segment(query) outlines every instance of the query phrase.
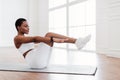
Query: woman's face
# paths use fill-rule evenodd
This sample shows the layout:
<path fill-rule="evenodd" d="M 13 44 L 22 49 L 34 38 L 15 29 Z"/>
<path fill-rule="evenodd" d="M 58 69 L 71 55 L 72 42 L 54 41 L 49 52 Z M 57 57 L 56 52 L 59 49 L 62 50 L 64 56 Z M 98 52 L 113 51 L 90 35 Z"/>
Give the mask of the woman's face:
<path fill-rule="evenodd" d="M 28 34 L 29 32 L 29 27 L 27 21 L 23 21 L 23 22 L 19 28 L 18 26 L 19 31 L 24 34 Z"/>

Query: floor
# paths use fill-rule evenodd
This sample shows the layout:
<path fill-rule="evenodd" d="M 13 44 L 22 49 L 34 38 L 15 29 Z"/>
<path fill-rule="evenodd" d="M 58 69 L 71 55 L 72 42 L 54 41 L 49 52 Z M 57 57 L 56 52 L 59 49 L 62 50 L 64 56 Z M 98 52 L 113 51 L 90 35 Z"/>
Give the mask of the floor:
<path fill-rule="evenodd" d="M 119 70 L 120 66 L 120 59 L 118 58 L 107 57 L 107 56 L 100 54 L 92 53 L 88 52 L 76 51 L 71 50 L 70 52 L 70 50 L 68 51 L 64 49 L 60 49 L 54 48 L 52 52 L 51 58 L 50 60 L 50 64 L 68 65 L 90 65 L 97 66 L 98 68 L 98 69 L 95 76 L 83 75 L 71 75 L 59 74 L 55 74 L 39 73 L 22 72 L 14 72 L 4 71 L 0 71 L 0 80 L 120 80 L 120 68 Z M 23 62 L 24 64 L 24 58 L 18 53 L 12 53 L 8 52 L 10 53 L 0 54 L 0 63 L 9 63 L 11 60 L 13 64 L 14 62 L 15 64 L 19 62 Z"/>

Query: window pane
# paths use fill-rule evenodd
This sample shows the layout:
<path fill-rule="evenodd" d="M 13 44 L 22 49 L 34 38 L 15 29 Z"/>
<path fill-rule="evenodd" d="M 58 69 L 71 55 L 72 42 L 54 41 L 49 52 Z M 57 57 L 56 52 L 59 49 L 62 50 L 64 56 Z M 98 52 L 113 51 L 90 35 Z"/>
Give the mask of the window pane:
<path fill-rule="evenodd" d="M 86 30 L 85 26 L 78 26 L 80 27 L 75 27 L 69 28 L 69 35 L 76 38 L 80 37 L 84 37 L 85 35 L 85 30 Z"/>
<path fill-rule="evenodd" d="M 65 28 L 66 26 L 66 8 L 60 8 L 62 9 L 55 10 L 50 12 L 49 15 L 49 27 L 52 28 L 50 27 L 58 29 L 59 28 Z"/>
<path fill-rule="evenodd" d="M 96 4 L 95 0 L 88 0 L 86 3 L 86 25 L 92 24 L 96 24 L 96 6 L 95 2 Z"/>
<path fill-rule="evenodd" d="M 85 3 L 80 3 L 72 6 L 70 6 L 69 11 L 69 24 L 70 26 L 74 26 L 85 25 Z"/>
<path fill-rule="evenodd" d="M 95 2 L 96 4 L 95 0 L 86 0 L 85 2 L 79 3 L 79 2 L 77 3 L 77 0 L 69 0 L 68 6 L 69 7 L 68 17 L 69 21 L 68 19 L 69 25 L 68 31 L 70 32 L 68 32 L 70 37 L 74 37 L 76 38 L 83 37 L 89 34 L 93 35 L 92 36 L 91 40 L 90 41 L 83 49 L 88 50 L 96 51 L 95 50 L 95 45 L 96 47 L 95 42 L 96 34 L 95 29 L 96 31 L 96 10 L 95 6 L 96 8 Z M 67 17 L 66 12 L 67 12 L 65 7 L 63 8 L 61 10 L 61 8 L 51 11 L 50 12 L 49 17 L 50 15 L 49 20 L 49 25 L 50 31 L 58 33 L 65 35 L 66 35 L 66 21 Z M 69 44 L 69 48 L 76 49 L 76 46 L 73 44 Z M 66 43 L 65 45 L 63 44 L 64 45 L 55 44 L 55 46 L 59 47 L 63 46 L 61 47 L 66 47 Z M 70 5 L 69 4 L 71 2 L 75 2 L 74 4 Z M 83 0 L 78 0 L 78 1 L 82 1 Z"/>
<path fill-rule="evenodd" d="M 49 0 L 49 8 L 51 8 L 65 4 L 66 4 L 66 0 Z"/>
<path fill-rule="evenodd" d="M 60 8 L 62 9 L 55 10 L 50 12 L 49 15 L 49 30 L 50 32 L 54 32 L 59 34 L 66 35 L 66 8 Z M 55 47 L 62 47 L 66 48 L 66 44 L 57 44 L 56 42 Z"/>

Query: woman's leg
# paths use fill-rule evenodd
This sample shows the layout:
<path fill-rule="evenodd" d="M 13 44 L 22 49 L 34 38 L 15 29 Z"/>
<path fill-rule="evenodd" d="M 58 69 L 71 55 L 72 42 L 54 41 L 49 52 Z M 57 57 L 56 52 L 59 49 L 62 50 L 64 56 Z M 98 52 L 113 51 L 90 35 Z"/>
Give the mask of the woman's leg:
<path fill-rule="evenodd" d="M 66 43 L 75 43 L 76 39 L 77 38 L 73 38 L 59 34 L 50 32 L 49 32 L 44 36 L 47 37 L 52 37 L 56 39 L 56 40 L 59 39 L 57 40 L 62 39 L 63 39 L 63 42 Z"/>
<path fill-rule="evenodd" d="M 51 35 L 53 34 L 49 35 L 44 36 L 46 37 L 39 37 L 41 36 L 37 37 L 38 42 L 43 42 L 47 44 L 52 47 L 54 43 L 54 42 L 59 43 L 75 43 L 75 39 L 73 38 L 71 38 L 67 37 L 69 38 L 64 38 L 58 37 L 60 38 L 53 36 L 55 34 Z M 51 40 L 52 38 L 52 42 Z M 59 35 L 58 34 L 58 36 L 59 36 Z M 62 36 L 62 35 L 61 34 L 61 36 Z"/>
<path fill-rule="evenodd" d="M 49 62 L 49 61 L 51 54 L 51 47 L 48 46 L 43 43 L 37 43 L 40 44 L 36 47 L 34 47 L 36 48 L 31 51 L 27 53 L 29 54 L 26 55 L 25 60 L 30 67 L 33 68 L 46 68 Z"/>
<path fill-rule="evenodd" d="M 87 43 L 90 39 L 91 37 L 91 35 L 86 36 L 83 38 L 77 38 L 79 39 L 69 37 L 67 36 L 62 35 L 50 32 L 46 34 L 45 37 L 53 37 L 54 39 L 54 41 L 53 43 L 50 43 L 50 45 L 54 45 L 52 44 L 55 42 L 62 43 L 75 43 L 75 44 L 79 50 L 80 49 L 83 48 Z"/>

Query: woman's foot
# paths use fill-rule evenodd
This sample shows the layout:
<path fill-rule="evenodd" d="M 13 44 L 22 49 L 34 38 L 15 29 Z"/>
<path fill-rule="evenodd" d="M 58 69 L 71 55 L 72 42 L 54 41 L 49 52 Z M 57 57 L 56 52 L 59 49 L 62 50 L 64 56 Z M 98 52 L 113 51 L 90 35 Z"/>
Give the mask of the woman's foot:
<path fill-rule="evenodd" d="M 87 43 L 87 41 L 88 43 L 91 38 L 91 35 L 89 35 L 83 38 L 78 38 L 75 43 L 76 46 L 79 50 L 83 48 Z"/>

